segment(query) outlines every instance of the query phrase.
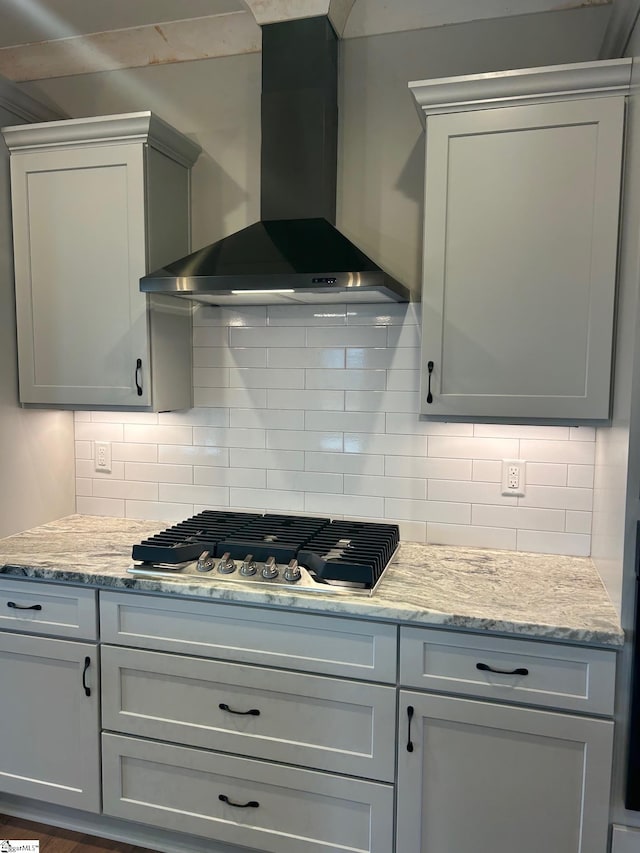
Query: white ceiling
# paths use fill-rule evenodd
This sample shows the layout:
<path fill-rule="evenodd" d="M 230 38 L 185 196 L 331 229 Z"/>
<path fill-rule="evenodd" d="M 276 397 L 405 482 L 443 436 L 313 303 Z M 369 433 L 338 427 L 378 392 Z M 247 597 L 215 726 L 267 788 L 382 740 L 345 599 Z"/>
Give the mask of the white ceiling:
<path fill-rule="evenodd" d="M 259 51 L 261 44 L 260 24 L 328 13 L 341 37 L 348 38 L 463 23 L 474 20 L 575 9 L 576 13 L 596 16 L 603 34 L 614 29 L 614 22 L 623 32 L 640 7 L 640 0 L 0 0 L 0 74 L 17 81 L 32 80 L 120 68 L 135 67 Z"/>

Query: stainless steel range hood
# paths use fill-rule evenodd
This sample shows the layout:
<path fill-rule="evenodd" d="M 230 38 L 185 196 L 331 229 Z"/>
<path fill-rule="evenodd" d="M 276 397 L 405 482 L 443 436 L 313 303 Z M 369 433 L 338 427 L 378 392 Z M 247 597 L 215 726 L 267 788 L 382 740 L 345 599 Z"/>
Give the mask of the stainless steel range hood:
<path fill-rule="evenodd" d="M 165 266 L 139 280 L 143 292 L 169 294 L 211 304 L 336 303 L 408 302 L 409 291 L 385 272 L 335 228 L 337 154 L 337 38 L 326 16 L 263 26 L 262 65 L 261 221 Z"/>

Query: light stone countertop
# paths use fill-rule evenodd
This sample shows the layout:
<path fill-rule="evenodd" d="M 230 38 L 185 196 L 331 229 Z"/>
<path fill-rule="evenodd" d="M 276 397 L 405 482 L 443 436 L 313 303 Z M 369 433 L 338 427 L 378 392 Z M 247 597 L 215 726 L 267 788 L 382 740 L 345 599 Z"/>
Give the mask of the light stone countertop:
<path fill-rule="evenodd" d="M 569 642 L 618 647 L 624 642 L 619 620 L 591 559 L 585 558 L 441 546 L 404 542 L 374 596 L 301 593 L 200 578 L 148 579 L 127 574 L 133 544 L 168 527 L 166 523 L 75 515 L 0 540 L 0 574 L 107 588 L 183 596 L 376 619 L 426 626 L 446 627 Z"/>

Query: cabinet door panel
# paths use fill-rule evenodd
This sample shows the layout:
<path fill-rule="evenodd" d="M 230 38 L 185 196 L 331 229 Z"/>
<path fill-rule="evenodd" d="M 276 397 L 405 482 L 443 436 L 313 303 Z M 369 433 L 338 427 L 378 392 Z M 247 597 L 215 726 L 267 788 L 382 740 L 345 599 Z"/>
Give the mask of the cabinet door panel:
<path fill-rule="evenodd" d="M 613 722 L 568 715 L 402 691 L 400 705 L 401 735 L 399 744 L 397 850 L 406 853 L 475 853 L 482 851 L 501 853 L 602 853 L 606 849 Z M 414 709 L 410 735 L 414 750 L 408 751 L 408 706 Z"/>
<path fill-rule="evenodd" d="M 139 291 L 138 280 L 146 271 L 145 242 L 143 147 L 139 145 L 121 145 L 86 151 L 81 150 L 16 153 L 12 156 L 13 209 L 21 401 L 26 403 L 61 402 L 81 404 L 149 405 L 150 399 L 146 381 L 142 397 L 137 394 L 134 369 L 138 358 L 148 366 L 146 296 Z"/>
<path fill-rule="evenodd" d="M 1 633 L 0 638 L 0 717 L 2 723 L 0 742 L 0 789 L 5 792 L 66 806 L 96 812 L 100 811 L 99 704 L 98 657 L 95 645 L 14 634 Z M 89 688 L 90 696 L 85 695 L 84 684 Z"/>
<path fill-rule="evenodd" d="M 425 227 L 423 362 L 434 361 L 431 404 L 426 403 L 428 376 L 423 377 L 422 404 L 423 413 L 532 418 L 608 418 L 616 271 L 618 216 L 624 110 L 624 98 L 602 98 L 549 104 L 492 109 L 429 117 L 427 124 Z"/>

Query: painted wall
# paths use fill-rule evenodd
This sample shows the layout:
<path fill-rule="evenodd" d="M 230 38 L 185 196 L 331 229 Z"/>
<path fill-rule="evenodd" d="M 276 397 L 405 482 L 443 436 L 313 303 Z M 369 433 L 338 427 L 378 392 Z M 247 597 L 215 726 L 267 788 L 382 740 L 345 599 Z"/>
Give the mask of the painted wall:
<path fill-rule="evenodd" d="M 308 512 L 399 521 L 405 539 L 587 555 L 590 547 L 595 431 L 586 429 L 419 423 L 416 415 L 419 359 L 418 305 L 384 312 L 336 307 L 328 312 L 273 307 L 235 313 L 208 308 L 198 312 L 194 337 L 196 408 L 189 412 L 155 416 L 84 412 L 76 416 L 77 504 L 81 512 L 177 520 L 201 508 L 231 506 L 269 511 Z M 399 279 L 418 289 L 420 272 L 424 134 L 406 84 L 411 79 L 592 59 L 597 55 L 603 20 L 584 11 L 522 17 L 346 41 L 341 46 L 339 185 L 338 225 Z M 204 152 L 193 171 L 193 244 L 197 247 L 258 219 L 260 56 L 250 55 L 43 81 L 35 87 L 73 116 L 151 108 L 202 144 Z M 501 498 L 499 484 L 501 458 L 527 458 L 528 493 L 524 499 Z M 97 476 L 91 459 L 94 440 L 113 441 L 113 474 Z"/>
<path fill-rule="evenodd" d="M 26 411 L 18 407 L 15 308 L 13 273 L 10 204 L 9 155 L 0 136 L 0 201 L 2 213 L 0 217 L 0 481 L 3 493 L 0 514 L 0 538 L 72 513 L 75 509 L 73 422 L 72 414 L 65 412 Z M 22 123 L 14 113 L 0 106 L 0 126 Z"/>

